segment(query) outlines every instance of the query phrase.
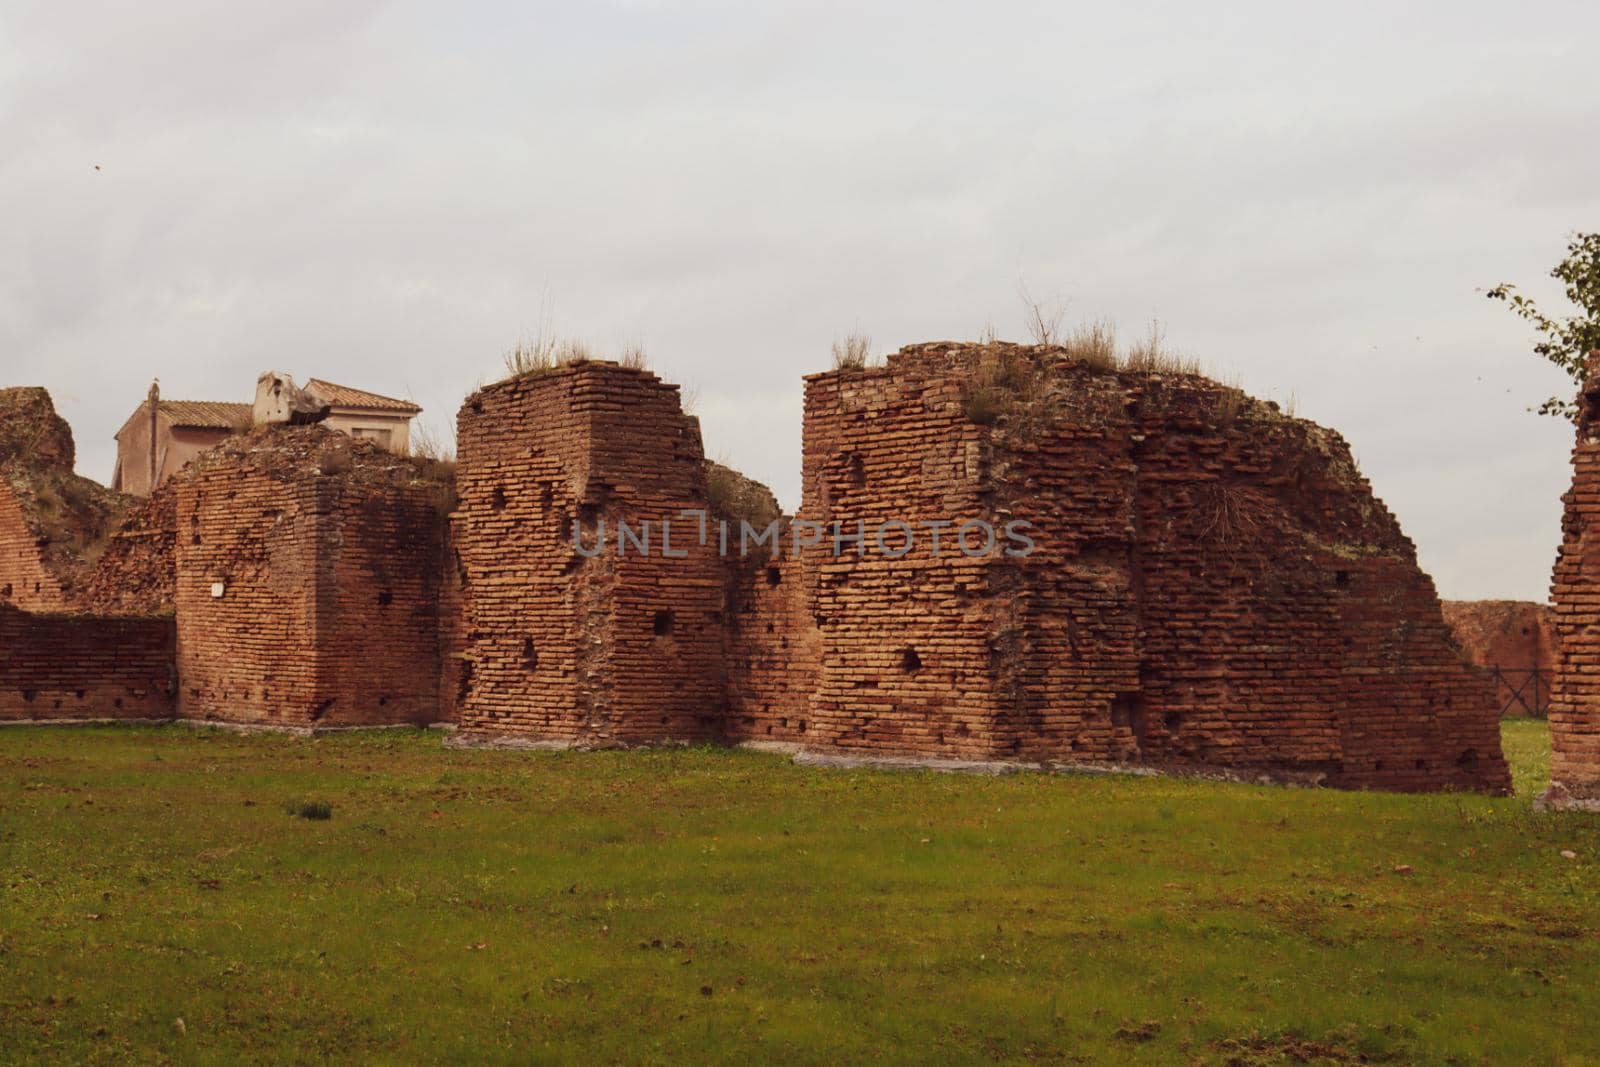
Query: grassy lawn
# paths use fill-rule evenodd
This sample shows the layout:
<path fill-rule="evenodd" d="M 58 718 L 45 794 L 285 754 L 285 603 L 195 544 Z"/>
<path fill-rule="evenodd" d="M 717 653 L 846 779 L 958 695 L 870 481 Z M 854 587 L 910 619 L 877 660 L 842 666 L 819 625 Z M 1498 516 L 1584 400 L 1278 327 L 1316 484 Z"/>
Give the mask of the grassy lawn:
<path fill-rule="evenodd" d="M 0 1062 L 272 1062 L 349 1058 L 369 1062 L 856 1062 L 861 1061 L 1600 1062 L 1600 816 L 1534 814 L 1528 804 L 1549 754 L 1544 724 L 1514 720 L 1505 729 L 1521 795 L 1514 799 L 1363 794 L 1121 777 L 976 777 L 795 768 L 779 756 L 711 749 L 584 753 L 455 751 L 423 732 L 304 739 L 166 728 L 0 729 Z M 327 802 L 328 820 L 289 815 L 290 804 Z"/>

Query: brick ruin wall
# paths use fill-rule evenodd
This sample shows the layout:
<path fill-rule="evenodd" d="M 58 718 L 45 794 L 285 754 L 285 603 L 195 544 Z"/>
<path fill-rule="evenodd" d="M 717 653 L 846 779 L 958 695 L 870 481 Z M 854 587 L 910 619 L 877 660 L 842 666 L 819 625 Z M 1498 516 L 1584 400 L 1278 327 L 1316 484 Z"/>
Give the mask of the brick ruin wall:
<path fill-rule="evenodd" d="M 149 496 L 130 507 L 116 530 L 111 533 L 76 600 L 84 610 L 107 615 L 171 615 L 175 609 L 177 518 L 177 484 L 170 479 Z"/>
<path fill-rule="evenodd" d="M 1549 605 L 1528 601 L 1484 600 L 1480 601 L 1443 601 L 1443 613 L 1464 656 L 1473 665 L 1521 670 L 1554 670 L 1558 657 L 1554 609 Z"/>
<path fill-rule="evenodd" d="M 1012 517 L 1033 522 L 1036 551 L 1029 557 L 933 555 L 927 535 L 900 560 L 878 553 L 808 551 L 788 564 L 809 585 L 820 642 L 816 681 L 804 711 L 806 744 L 869 753 L 1086 761 L 1121 760 L 1230 769 L 1388 789 L 1509 788 L 1492 695 L 1452 646 L 1432 584 L 1417 568 L 1413 548 L 1361 478 L 1340 438 L 1198 377 L 1099 372 L 1046 353 L 938 345 L 905 350 L 880 369 L 837 371 L 807 379 L 803 519 L 872 528 L 890 517 L 921 524 L 982 519 L 999 529 Z"/>
<path fill-rule="evenodd" d="M 0 604 L 32 612 L 64 611 L 71 605 L 58 575 L 45 562 L 41 537 L 27 520 L 20 494 L 4 477 L 0 475 Z"/>
<path fill-rule="evenodd" d="M 176 607 L 178 626 L 179 713 L 184 717 L 301 729 L 432 722 L 439 718 L 439 575 L 443 561 L 441 487 L 418 477 L 415 466 L 367 443 L 345 439 L 319 427 L 265 430 L 230 441 L 197 460 L 177 483 Z"/>
<path fill-rule="evenodd" d="M 80 615 L 36 615 L 0 603 L 0 721 L 44 720 L 169 719 L 174 715 L 174 624 L 172 619 L 103 618 Z"/>
<path fill-rule="evenodd" d="M 1600 354 L 1590 354 L 1587 379 L 1580 393 L 1571 489 L 1563 496 L 1563 539 L 1552 574 L 1552 597 L 1558 648 L 1556 674 L 1548 714 L 1552 743 L 1552 783 L 1542 802 L 1555 807 L 1576 807 L 1600 811 Z"/>
<path fill-rule="evenodd" d="M 1466 661 L 1487 672 L 1498 667 L 1503 673 L 1495 682 L 1498 706 L 1508 715 L 1545 714 L 1558 660 L 1558 643 L 1552 606 L 1528 601 L 1487 600 L 1483 601 L 1444 601 L 1444 616 Z"/>
<path fill-rule="evenodd" d="M 458 714 L 464 734 L 511 736 L 542 743 L 597 745 L 712 738 L 721 735 L 725 573 L 714 544 L 689 537 L 680 510 L 707 508 L 706 470 L 697 420 L 682 413 L 677 388 L 643 371 L 597 362 L 571 365 L 494 384 L 470 396 L 458 415 L 458 506 L 452 530 L 463 622 Z M 647 555 L 632 545 L 618 552 L 619 521 L 639 536 L 649 522 L 654 540 Z M 572 544 L 575 521 L 589 551 L 602 525 L 609 543 L 603 552 L 588 558 Z M 674 558 L 663 553 L 661 523 L 674 520 Z"/>
<path fill-rule="evenodd" d="M 437 487 L 388 454 L 317 428 L 264 431 L 220 445 L 129 518 L 86 590 L 94 610 L 177 610 L 178 715 L 298 728 L 459 719 L 464 734 L 584 746 L 715 739 L 785 742 L 851 754 L 1075 762 L 1129 761 L 1254 772 L 1360 787 L 1506 789 L 1492 694 L 1453 649 L 1432 585 L 1337 436 L 1195 376 L 1096 371 L 1048 350 L 926 344 L 900 352 L 885 367 L 816 374 L 806 380 L 802 506 L 776 558 L 722 559 L 679 512 L 715 506 L 696 420 L 682 412 L 677 389 L 645 371 L 589 361 L 479 389 L 459 412 L 458 504 L 446 527 Z M 957 528 L 972 519 L 1000 529 L 1012 518 L 1031 522 L 1032 556 L 959 552 Z M 846 541 L 835 554 L 827 527 L 870 531 L 891 518 L 914 524 L 912 547 Z M 619 524 L 651 535 L 650 551 L 618 550 Z M 571 544 L 575 521 L 590 544 L 603 526 L 608 546 L 591 558 Z M 659 544 L 665 519 L 674 519 L 673 558 Z M 943 550 L 935 554 L 925 523 L 942 522 Z"/>

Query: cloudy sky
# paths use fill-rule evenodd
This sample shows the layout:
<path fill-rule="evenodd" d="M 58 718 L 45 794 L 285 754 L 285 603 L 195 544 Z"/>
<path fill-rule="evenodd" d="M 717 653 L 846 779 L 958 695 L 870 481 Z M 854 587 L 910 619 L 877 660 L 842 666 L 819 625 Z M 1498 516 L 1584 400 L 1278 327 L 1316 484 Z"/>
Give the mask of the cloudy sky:
<path fill-rule="evenodd" d="M 708 452 L 771 484 L 789 508 L 798 502 L 800 374 L 826 368 L 834 338 L 861 331 L 880 353 L 917 340 L 1024 334 L 1018 282 L 1075 318 L 1112 317 L 1131 334 L 1158 317 L 1175 344 L 1258 395 L 1297 400 L 1299 413 L 1341 430 L 1447 596 L 1543 598 L 1557 541 L 1570 431 L 1525 410 L 1564 383 L 1530 355 L 1527 331 L 1479 290 L 1506 279 L 1560 303 L 1548 273 L 1572 231 L 1600 229 L 1600 99 L 1592 64 L 1600 6 L 1584 3 L 1281 4 L 781 3 L 660 2 L 448 4 L 283 0 L 106 5 L 0 3 L 0 382 L 47 385 L 78 436 L 81 473 L 108 480 L 117 428 L 157 376 L 167 397 L 246 400 L 266 367 L 413 397 L 442 430 L 468 391 L 499 373 L 503 349 L 544 325 L 607 350 L 642 341 L 657 372 L 695 392 Z"/>

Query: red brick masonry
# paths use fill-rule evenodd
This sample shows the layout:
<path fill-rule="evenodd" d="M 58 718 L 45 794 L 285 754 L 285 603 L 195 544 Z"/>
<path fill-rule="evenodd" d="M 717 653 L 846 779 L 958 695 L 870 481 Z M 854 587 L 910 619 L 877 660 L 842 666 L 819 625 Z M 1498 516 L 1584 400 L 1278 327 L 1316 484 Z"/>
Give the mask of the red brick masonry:
<path fill-rule="evenodd" d="M 1591 356 L 1587 382 L 1580 393 L 1579 418 L 1572 457 L 1573 475 L 1571 490 L 1564 496 L 1563 541 L 1553 572 L 1552 595 L 1559 646 L 1557 674 L 1549 712 L 1553 751 L 1551 787 L 1542 800 L 1550 806 L 1600 810 L 1600 356 Z"/>
<path fill-rule="evenodd" d="M 0 720 L 168 719 L 174 716 L 174 621 L 169 618 L 107 618 L 79 615 L 34 615 L 0 604 Z"/>

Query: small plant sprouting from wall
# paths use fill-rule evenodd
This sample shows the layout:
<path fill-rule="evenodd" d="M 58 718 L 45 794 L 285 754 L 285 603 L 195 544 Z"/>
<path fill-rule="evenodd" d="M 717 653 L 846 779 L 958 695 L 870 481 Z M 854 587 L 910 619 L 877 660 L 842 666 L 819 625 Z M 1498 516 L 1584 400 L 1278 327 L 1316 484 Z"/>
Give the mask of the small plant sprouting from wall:
<path fill-rule="evenodd" d="M 865 369 L 870 363 L 870 338 L 865 335 L 853 333 L 840 340 L 835 341 L 832 347 L 833 365 L 834 369 Z"/>
<path fill-rule="evenodd" d="M 531 339 L 523 339 L 505 353 L 504 360 L 509 378 L 517 378 L 549 372 L 563 366 L 592 360 L 594 356 L 586 343 L 572 339 L 559 339 L 542 333 Z"/>

